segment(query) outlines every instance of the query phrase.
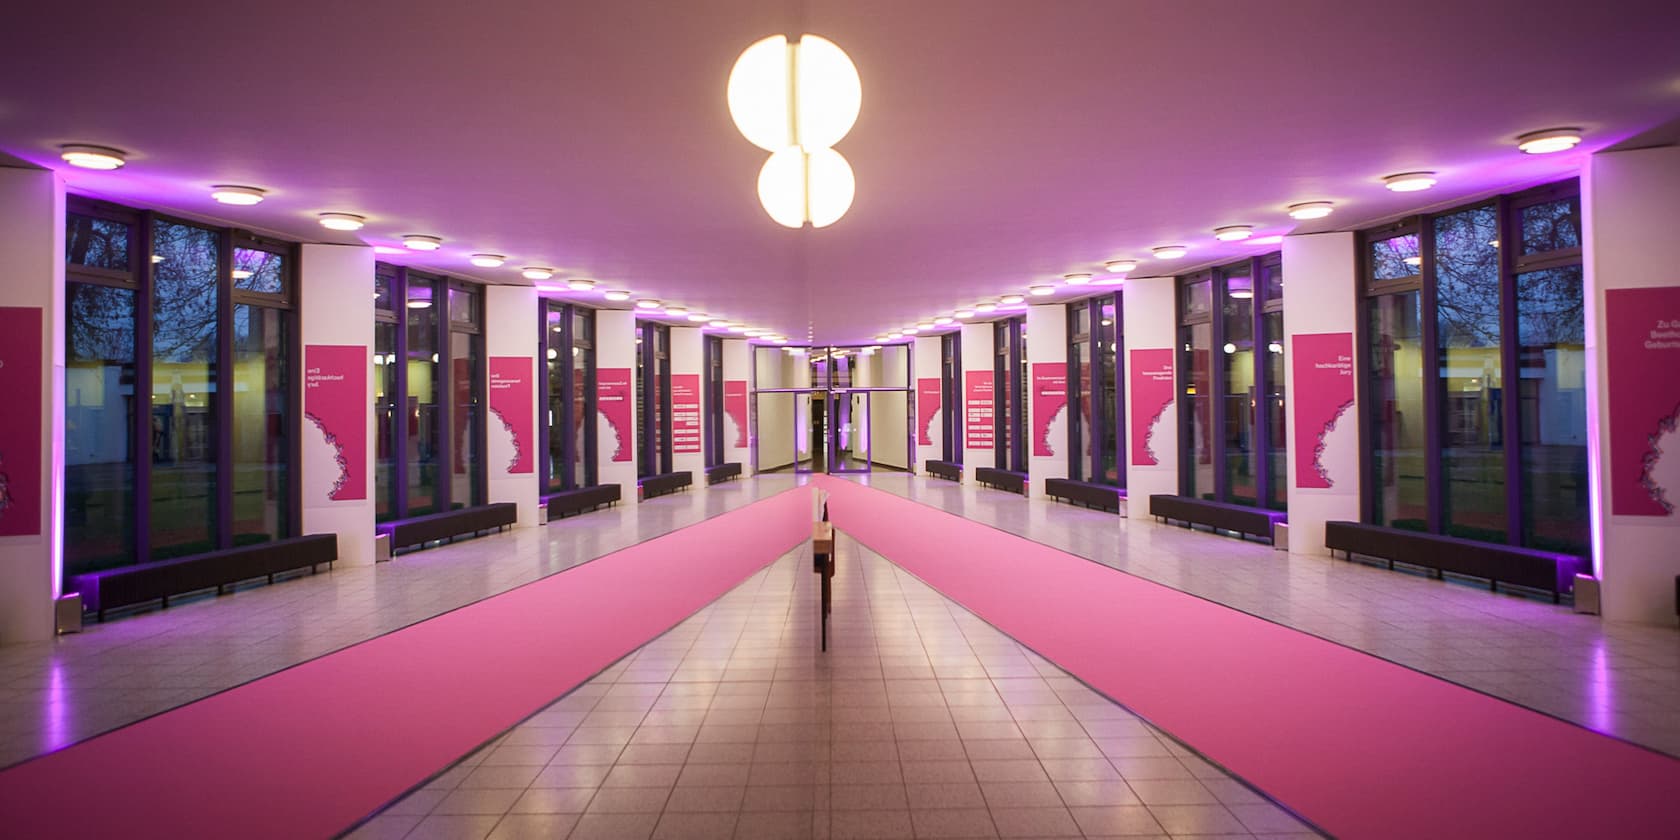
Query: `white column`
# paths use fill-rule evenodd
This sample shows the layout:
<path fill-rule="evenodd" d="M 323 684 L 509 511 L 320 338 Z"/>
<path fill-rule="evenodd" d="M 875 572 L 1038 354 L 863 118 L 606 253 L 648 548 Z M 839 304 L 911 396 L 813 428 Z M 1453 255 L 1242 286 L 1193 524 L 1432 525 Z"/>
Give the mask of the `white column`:
<path fill-rule="evenodd" d="M 1027 449 L 1029 458 L 1030 497 L 1042 497 L 1045 492 L 1045 481 L 1049 478 L 1066 478 L 1068 474 L 1067 315 L 1066 304 L 1031 305 L 1026 313 L 1027 341 L 1027 369 L 1024 373 L 1028 381 Z M 1059 393 L 1060 406 L 1053 407 Z"/>
<path fill-rule="evenodd" d="M 538 423 L 543 414 L 538 407 L 538 376 L 546 375 L 547 361 L 539 358 L 541 324 L 538 313 L 541 303 L 535 287 L 489 285 L 485 287 L 485 339 L 487 361 L 488 497 L 491 503 L 511 502 L 518 506 L 517 527 L 531 527 L 541 524 L 541 482 L 537 470 Z M 524 448 L 516 459 L 516 447 Z"/>
<path fill-rule="evenodd" d="M 1172 277 L 1129 277 L 1123 288 L 1123 331 L 1126 360 L 1126 427 L 1122 441 L 1122 455 L 1126 462 L 1128 510 L 1136 510 L 1147 517 L 1149 495 L 1178 493 L 1178 433 L 1176 351 L 1176 280 Z M 1159 393 L 1165 387 L 1165 400 L 1150 400 L 1150 393 Z M 1145 447 L 1153 457 L 1153 465 L 1140 457 Z M 1158 360 L 1148 367 L 1139 363 L 1146 357 Z M 1170 374 L 1170 382 L 1157 378 Z"/>
<path fill-rule="evenodd" d="M 0 644 L 50 639 L 55 633 L 53 601 L 60 591 L 63 541 L 64 450 L 65 196 L 63 181 L 52 171 L 0 167 L 0 307 L 10 334 L 0 341 L 0 366 L 0 384 L 28 390 L 4 393 L 9 420 L 0 424 L 0 433 L 17 439 L 0 439 L 0 470 L 9 504 L 0 514 L 0 566 Z"/>
<path fill-rule="evenodd" d="M 300 466 L 303 534 L 336 534 L 339 562 L 348 565 L 371 565 L 375 560 L 373 547 L 376 515 L 376 419 L 373 409 L 378 379 L 373 366 L 375 258 L 371 247 L 322 244 L 302 245 L 299 279 L 300 289 L 299 322 L 305 357 L 299 364 L 307 368 L 312 347 L 359 348 L 367 376 L 362 403 L 366 414 L 359 442 L 343 440 L 335 452 L 312 420 L 303 420 L 303 462 Z M 365 491 L 343 495 L 362 497 L 333 499 L 329 495 L 342 470 L 337 463 L 340 451 L 363 451 L 362 473 Z M 308 419 L 313 404 L 337 399 L 339 395 L 310 389 L 306 369 L 303 412 Z M 356 432 L 333 430 L 334 435 L 341 438 Z M 317 417 L 333 413 L 318 406 Z"/>
<path fill-rule="evenodd" d="M 751 455 L 749 415 L 750 411 L 749 384 L 750 372 L 750 349 L 747 341 L 738 339 L 723 339 L 722 344 L 722 373 L 724 380 L 724 402 L 722 427 L 724 461 L 743 464 L 743 474 L 750 474 Z"/>
<path fill-rule="evenodd" d="M 695 479 L 695 486 L 704 487 L 705 458 L 702 425 L 708 399 L 703 387 L 704 343 L 702 332 L 700 328 L 674 327 L 670 329 L 670 345 L 669 349 L 672 378 L 673 412 L 673 471 L 690 471 Z M 693 387 L 699 401 L 699 411 L 692 419 L 694 430 L 691 444 L 685 444 L 688 437 L 678 428 L 685 412 L 676 404 L 678 377 L 693 376 Z M 693 452 L 683 452 L 683 448 L 692 448 Z"/>
<path fill-rule="evenodd" d="M 1680 146 L 1595 154 L 1588 162 L 1582 182 L 1587 378 L 1588 471 L 1597 570 L 1602 582 L 1602 614 L 1608 619 L 1675 625 L 1675 577 L 1680 571 L 1680 434 L 1664 424 L 1680 400 L 1680 350 L 1666 346 L 1674 341 L 1654 332 L 1673 333 L 1680 322 L 1680 241 L 1670 230 L 1680 209 Z M 1653 499 L 1648 481 L 1665 492 L 1669 510 Z M 1624 328 L 1612 333 L 1611 319 L 1622 321 Z M 1628 294 L 1648 296 L 1630 301 Z M 1632 345 L 1617 341 L 1632 336 Z M 1641 469 L 1654 452 L 1654 462 Z"/>
<path fill-rule="evenodd" d="M 916 427 L 913 431 L 915 445 L 912 455 L 912 470 L 929 460 L 943 459 L 945 419 L 952 406 L 942 405 L 943 336 L 918 336 L 915 340 L 913 353 Z"/>
<path fill-rule="evenodd" d="M 968 384 L 974 374 L 982 371 L 988 382 L 994 379 L 995 359 L 993 323 L 964 324 L 961 329 L 962 377 L 958 384 L 959 402 L 964 412 L 964 439 L 962 445 L 965 474 L 970 476 L 975 468 L 990 468 L 996 466 L 996 452 L 992 444 L 971 449 L 968 444 L 975 436 L 970 427 L 979 415 L 968 400 Z M 984 409 L 984 424 L 994 424 L 999 404 L 998 383 L 992 381 L 991 407 Z"/>
<path fill-rule="evenodd" d="M 598 475 L 601 484 L 620 484 L 623 501 L 632 502 L 637 499 L 636 430 L 637 401 L 634 392 L 636 343 L 634 313 L 627 310 L 603 310 L 596 312 L 597 404 Z M 615 415 L 606 403 L 610 400 L 626 402 L 617 415 L 624 427 L 618 429 L 609 418 Z M 629 383 L 620 393 L 612 389 L 608 380 L 614 376 Z M 615 452 L 624 460 L 614 460 Z"/>
<path fill-rule="evenodd" d="M 1288 546 L 1290 553 L 1327 556 L 1323 538 L 1326 521 L 1360 521 L 1359 416 L 1356 380 L 1362 365 L 1356 363 L 1355 329 L 1361 310 L 1357 292 L 1358 257 L 1355 234 L 1349 231 L 1286 237 L 1282 246 L 1284 287 L 1284 351 L 1287 459 Z M 1314 390 L 1317 383 L 1329 381 L 1341 387 L 1344 370 L 1346 392 L 1330 400 Z M 1302 364 L 1313 380 L 1296 386 L 1295 365 Z M 1342 359 L 1331 357 L 1331 349 L 1345 345 L 1348 368 L 1341 368 Z M 1315 459 L 1314 453 L 1321 436 L 1325 447 Z M 1314 473 L 1306 477 L 1297 473 L 1304 465 Z M 1335 413 L 1343 395 L 1347 400 L 1345 408 Z"/>

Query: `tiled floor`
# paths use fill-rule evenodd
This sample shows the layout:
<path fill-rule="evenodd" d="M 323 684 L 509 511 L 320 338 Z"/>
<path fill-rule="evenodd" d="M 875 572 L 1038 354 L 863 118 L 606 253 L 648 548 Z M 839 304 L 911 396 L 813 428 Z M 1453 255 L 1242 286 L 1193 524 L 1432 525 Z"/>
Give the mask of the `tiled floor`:
<path fill-rule="evenodd" d="M 175 604 L 168 609 L 88 625 L 84 631 L 48 642 L 0 646 L 0 768 L 465 605 L 792 487 L 792 477 L 771 477 L 724 484 L 568 518 L 537 528 L 521 529 L 402 556 L 374 567 L 341 567 L 316 575 Z"/>
<path fill-rule="evenodd" d="M 1290 815 L 881 558 L 842 537 L 829 653 L 817 651 L 816 592 L 807 549 L 792 554 L 381 813 L 351 836 L 358 838 L 776 838 L 1318 836 Z"/>
<path fill-rule="evenodd" d="M 973 486 L 899 474 L 875 473 L 865 483 L 1142 577 L 1618 737 L 1680 757 L 1680 633 L 1676 629 L 1611 622 L 1537 599 L 1487 591 L 1485 583 L 1441 581 L 1364 564 L 1277 551 L 1264 544 L 1158 524 L 1141 513 L 1134 519 Z"/>

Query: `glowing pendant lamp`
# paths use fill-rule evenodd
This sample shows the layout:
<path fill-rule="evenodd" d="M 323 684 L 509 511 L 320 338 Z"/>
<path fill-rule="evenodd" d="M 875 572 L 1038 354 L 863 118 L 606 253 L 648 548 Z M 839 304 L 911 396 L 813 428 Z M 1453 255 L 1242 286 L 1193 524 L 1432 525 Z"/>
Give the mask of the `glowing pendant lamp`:
<path fill-rule="evenodd" d="M 849 163 L 832 148 L 854 125 L 861 107 L 861 85 L 855 66 L 841 48 L 824 38 L 807 34 L 794 43 L 779 34 L 754 43 L 741 54 L 730 74 L 726 93 L 731 116 L 743 136 L 755 145 L 772 153 L 760 172 L 757 186 L 761 203 L 774 221 L 795 229 L 808 222 L 817 228 L 832 224 L 847 212 L 855 195 L 855 179 Z"/>

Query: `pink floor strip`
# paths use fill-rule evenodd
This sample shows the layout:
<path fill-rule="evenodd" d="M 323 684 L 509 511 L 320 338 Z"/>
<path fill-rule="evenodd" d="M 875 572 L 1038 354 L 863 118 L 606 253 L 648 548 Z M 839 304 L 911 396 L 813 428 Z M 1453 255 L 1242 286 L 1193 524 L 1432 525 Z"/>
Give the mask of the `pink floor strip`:
<path fill-rule="evenodd" d="M 0 772 L 0 836 L 23 838 L 76 837 L 329 838 L 717 598 L 810 536 L 811 490 L 800 487 L 550 577 Z"/>
<path fill-rule="evenodd" d="M 1680 762 L 1532 711 L 893 495 L 840 480 L 822 478 L 836 527 L 911 572 L 997 627 L 1250 782 L 1327 831 L 1344 838 L 1680 838 Z"/>

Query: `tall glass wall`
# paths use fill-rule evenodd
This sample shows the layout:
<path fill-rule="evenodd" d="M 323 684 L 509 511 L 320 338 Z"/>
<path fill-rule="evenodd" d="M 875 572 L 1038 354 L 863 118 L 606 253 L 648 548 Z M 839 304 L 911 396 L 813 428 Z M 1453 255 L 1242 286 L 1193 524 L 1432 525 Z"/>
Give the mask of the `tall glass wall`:
<path fill-rule="evenodd" d="M 964 448 L 963 411 L 961 332 L 955 331 L 941 336 L 942 453 L 942 460 L 954 463 L 961 463 Z"/>
<path fill-rule="evenodd" d="M 997 468 L 1026 473 L 1028 466 L 1026 424 L 1027 403 L 1026 352 L 1026 328 L 1024 315 L 999 321 L 994 324 L 995 376 L 995 455 Z"/>
<path fill-rule="evenodd" d="M 1126 483 L 1118 459 L 1122 394 L 1118 386 L 1123 379 L 1124 356 L 1121 350 L 1119 295 L 1110 295 L 1069 303 L 1069 375 L 1073 380 L 1069 410 L 1069 478 L 1124 487 Z"/>
<path fill-rule="evenodd" d="M 545 301 L 543 307 L 543 327 L 540 341 L 546 369 L 542 402 L 547 409 L 543 431 L 546 441 L 542 449 L 545 492 L 554 492 L 598 485 L 596 460 L 594 310 L 556 301 Z"/>
<path fill-rule="evenodd" d="M 638 476 L 644 477 L 672 472 L 673 455 L 671 441 L 672 425 L 670 395 L 670 381 L 669 326 L 647 321 L 638 321 L 635 381 L 639 402 L 637 416 L 637 454 Z"/>

